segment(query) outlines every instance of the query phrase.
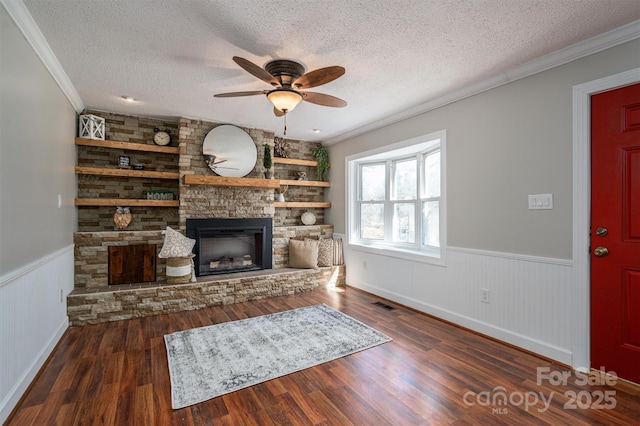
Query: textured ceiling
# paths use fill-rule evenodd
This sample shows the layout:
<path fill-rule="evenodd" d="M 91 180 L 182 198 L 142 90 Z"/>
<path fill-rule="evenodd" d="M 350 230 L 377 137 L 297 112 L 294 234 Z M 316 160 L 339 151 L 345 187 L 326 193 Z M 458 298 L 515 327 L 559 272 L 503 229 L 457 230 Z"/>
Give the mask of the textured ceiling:
<path fill-rule="evenodd" d="M 346 74 L 337 80 L 311 90 L 343 98 L 349 105 L 344 108 L 329 108 L 304 102 L 287 116 L 288 138 L 327 141 L 452 92 L 498 75 L 528 61 L 639 19 L 640 1 L 634 0 L 272 0 L 134 0 L 122 1 L 52 0 L 23 0 L 25 4 L 87 108 L 153 117 L 185 117 L 271 130 L 281 137 L 284 119 L 275 117 L 267 97 L 213 98 L 214 93 L 270 89 L 269 85 L 247 73 L 232 61 L 233 56 L 241 56 L 261 66 L 273 58 L 296 59 L 310 70 L 333 65 L 345 66 Z M 139 100 L 133 104 L 123 101 L 123 94 Z M 311 133 L 311 129 L 322 129 L 320 134 Z"/>

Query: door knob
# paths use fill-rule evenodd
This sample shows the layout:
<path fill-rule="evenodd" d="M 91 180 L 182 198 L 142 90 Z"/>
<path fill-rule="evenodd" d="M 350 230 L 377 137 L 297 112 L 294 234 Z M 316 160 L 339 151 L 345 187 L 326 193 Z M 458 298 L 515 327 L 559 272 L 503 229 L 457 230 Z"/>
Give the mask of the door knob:
<path fill-rule="evenodd" d="M 595 249 L 594 250 L 594 255 L 597 257 L 603 257 L 607 255 L 608 255 L 608 249 L 605 247 L 600 246 Z"/>
<path fill-rule="evenodd" d="M 596 230 L 596 235 L 600 237 L 603 237 L 607 235 L 608 233 L 608 232 L 607 228 L 602 227 L 598 227 Z"/>

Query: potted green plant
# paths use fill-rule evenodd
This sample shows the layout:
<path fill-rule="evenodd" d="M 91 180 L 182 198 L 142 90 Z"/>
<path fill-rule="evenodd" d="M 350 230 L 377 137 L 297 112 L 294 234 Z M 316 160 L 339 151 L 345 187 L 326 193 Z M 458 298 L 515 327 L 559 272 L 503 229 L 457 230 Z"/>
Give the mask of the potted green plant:
<path fill-rule="evenodd" d="M 312 152 L 316 159 L 317 163 L 317 168 L 318 180 L 325 181 L 327 177 L 329 167 L 330 167 L 328 150 L 324 145 L 319 145 L 314 148 Z"/>
<path fill-rule="evenodd" d="M 271 149 L 269 145 L 270 144 L 265 143 L 264 146 L 264 151 L 263 162 L 265 178 L 268 179 L 272 179 L 273 175 L 271 169 L 273 164 L 272 160 Z"/>

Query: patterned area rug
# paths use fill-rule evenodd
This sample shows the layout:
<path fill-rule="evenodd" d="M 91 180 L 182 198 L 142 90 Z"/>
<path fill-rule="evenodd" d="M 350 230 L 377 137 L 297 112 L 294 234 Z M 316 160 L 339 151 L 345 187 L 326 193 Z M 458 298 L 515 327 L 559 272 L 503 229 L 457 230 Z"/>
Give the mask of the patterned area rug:
<path fill-rule="evenodd" d="M 172 392 L 172 408 L 178 409 L 332 360 L 390 341 L 389 337 L 343 313 L 325 305 L 316 305 L 278 313 L 183 331 L 165 335 Z"/>

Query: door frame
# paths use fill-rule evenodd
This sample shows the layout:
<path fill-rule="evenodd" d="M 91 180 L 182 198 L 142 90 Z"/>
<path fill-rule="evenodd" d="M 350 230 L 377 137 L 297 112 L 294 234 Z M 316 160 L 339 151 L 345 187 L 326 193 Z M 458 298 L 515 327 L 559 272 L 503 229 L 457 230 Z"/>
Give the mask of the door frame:
<path fill-rule="evenodd" d="M 590 151 L 591 141 L 591 108 L 590 95 L 626 86 L 640 81 L 640 67 L 628 71 L 599 79 L 573 87 L 573 222 L 572 234 L 573 238 L 572 251 L 573 265 L 572 272 L 571 291 L 573 303 L 570 309 L 573 326 L 571 347 L 572 355 L 572 368 L 585 372 L 590 370 L 590 258 L 590 237 L 589 233 L 591 214 L 590 206 L 591 182 L 591 175 L 590 171 L 591 163 Z"/>

